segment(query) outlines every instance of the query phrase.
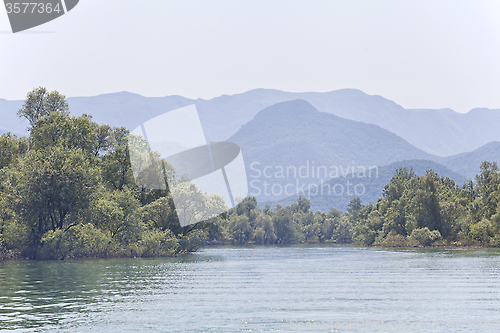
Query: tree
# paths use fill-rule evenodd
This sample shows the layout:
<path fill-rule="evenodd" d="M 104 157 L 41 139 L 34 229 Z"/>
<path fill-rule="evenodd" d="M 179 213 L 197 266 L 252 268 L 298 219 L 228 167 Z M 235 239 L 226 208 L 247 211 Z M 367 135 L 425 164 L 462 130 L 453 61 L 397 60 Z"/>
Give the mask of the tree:
<path fill-rule="evenodd" d="M 62 95 L 56 91 L 48 92 L 46 88 L 38 87 L 28 93 L 25 101 L 21 109 L 17 113 L 19 117 L 23 117 L 27 119 L 32 128 L 40 118 L 50 115 L 52 113 L 69 114 L 69 107 L 64 95 Z"/>
<path fill-rule="evenodd" d="M 177 185 L 172 191 L 172 196 L 175 198 L 176 210 L 179 221 L 182 227 L 188 226 L 194 223 L 206 220 L 227 210 L 227 207 L 223 198 L 219 195 L 215 194 L 209 195 L 203 192 L 193 184 L 188 182 L 184 182 Z"/>
<path fill-rule="evenodd" d="M 291 214 L 287 209 L 283 208 L 278 208 L 274 213 L 272 219 L 274 229 L 277 240 L 279 243 L 284 244 L 293 242 L 295 238 L 295 228 L 293 224 L 293 220 Z"/>
<path fill-rule="evenodd" d="M 62 146 L 70 148 L 78 148 L 87 155 L 93 155 L 90 157 L 95 157 L 95 152 L 98 145 L 96 130 L 96 124 L 91 121 L 91 117 L 87 115 L 83 115 L 80 117 L 72 117 L 68 114 L 56 113 L 52 113 L 37 120 L 31 130 L 30 140 L 32 149 L 41 150 L 51 146 Z"/>
<path fill-rule="evenodd" d="M 290 207 L 291 212 L 305 213 L 309 212 L 311 206 L 311 202 L 307 198 L 300 196 L 299 197 L 296 203 L 293 203 Z"/>
<path fill-rule="evenodd" d="M 148 224 L 152 227 L 163 231 L 168 229 L 173 231 L 175 234 L 179 234 L 181 230 L 179 222 L 175 209 L 174 203 L 170 194 L 166 197 L 162 197 L 147 205 L 142 207 L 142 211 L 143 221 Z"/>
<path fill-rule="evenodd" d="M 489 219 L 496 211 L 497 205 L 500 201 L 500 195 L 499 191 L 500 185 L 500 175 L 498 166 L 496 162 L 482 161 L 480 168 L 480 173 L 476 176 L 477 186 L 478 191 L 482 205 L 481 211 L 485 219 Z"/>
<path fill-rule="evenodd" d="M 361 210 L 364 206 L 361 204 L 361 200 L 359 197 L 355 197 L 357 198 L 354 198 L 349 202 L 347 210 L 352 217 L 355 222 L 358 218 L 358 215 Z"/>
<path fill-rule="evenodd" d="M 121 243 L 127 245 L 140 239 L 143 229 L 143 225 L 140 213 L 140 203 L 134 195 L 133 191 L 126 187 L 122 190 L 105 191 L 99 199 L 95 208 L 94 220 L 97 226 L 103 230 L 107 230 L 112 238 L 117 240 Z"/>
<path fill-rule="evenodd" d="M 27 138 L 18 138 L 10 133 L 7 133 L 0 136 L 0 169 L 7 167 L 13 164 L 17 164 L 20 159 L 24 157 L 28 149 L 28 142 Z"/>
<path fill-rule="evenodd" d="M 140 191 L 140 199 L 142 204 L 146 205 L 162 197 L 166 197 L 170 192 L 170 187 L 175 187 L 179 180 L 173 167 L 161 157 L 161 153 L 152 151 L 148 145 L 145 139 L 140 136 L 132 134 L 127 134 L 127 140 L 128 144 L 127 149 L 135 183 Z"/>
<path fill-rule="evenodd" d="M 414 193 L 414 201 L 417 205 L 418 212 L 416 217 L 418 229 L 427 227 L 430 230 L 439 230 L 442 235 L 447 236 L 448 233 L 445 229 L 442 223 L 441 210 L 439 202 L 438 194 L 439 178 L 436 173 L 431 170 L 427 170 L 426 176 L 420 178 L 420 186 Z"/>
<path fill-rule="evenodd" d="M 239 216 L 234 214 L 235 215 L 231 215 L 230 220 L 229 228 L 232 236 L 234 240 L 238 245 L 242 245 L 247 244 L 249 240 L 253 237 L 252 230 L 247 217 L 243 215 Z"/>
<path fill-rule="evenodd" d="M 258 207 L 256 198 L 254 197 L 247 197 L 241 202 L 237 205 L 236 210 L 236 214 L 239 215 L 246 215 L 248 218 L 254 209 Z"/>
<path fill-rule="evenodd" d="M 96 157 L 102 154 L 104 154 L 108 152 L 108 151 L 111 147 L 111 138 L 112 130 L 110 126 L 108 125 L 99 125 L 94 123 L 95 131 L 97 139 L 97 143 L 94 150 L 94 154 Z"/>
<path fill-rule="evenodd" d="M 111 189 L 123 190 L 124 186 L 134 184 L 133 175 L 130 160 L 128 145 L 128 139 L 129 131 L 123 127 L 121 128 L 114 128 L 111 132 L 108 147 L 108 153 L 102 156 L 102 175 L 104 183 Z"/>
<path fill-rule="evenodd" d="M 276 238 L 272 221 L 272 218 L 268 215 L 261 213 L 256 217 L 255 225 L 256 229 L 254 233 L 254 240 L 256 244 L 274 244 Z"/>
<path fill-rule="evenodd" d="M 77 221 L 73 220 L 69 224 L 66 217 L 88 207 L 91 200 L 91 196 L 96 190 L 99 180 L 99 172 L 90 162 L 80 149 L 56 146 L 41 150 L 34 150 L 30 151 L 22 164 L 20 185 L 18 194 L 20 199 L 18 207 L 19 212 L 29 224 L 35 237 L 35 241 L 39 240 L 44 232 L 48 230 L 53 230 L 71 227 Z"/>
<path fill-rule="evenodd" d="M 402 167 L 397 169 L 396 170 L 394 175 L 391 179 L 389 183 L 384 186 L 383 193 L 383 198 L 387 200 L 389 203 L 395 200 L 399 200 L 403 195 L 406 189 L 410 186 L 412 181 L 414 182 L 419 179 L 411 168 Z"/>

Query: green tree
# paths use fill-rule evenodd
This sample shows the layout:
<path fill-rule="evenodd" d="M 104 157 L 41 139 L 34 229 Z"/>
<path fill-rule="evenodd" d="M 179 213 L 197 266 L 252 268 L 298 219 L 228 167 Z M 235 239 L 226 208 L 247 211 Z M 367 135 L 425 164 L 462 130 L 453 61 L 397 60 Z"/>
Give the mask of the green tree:
<path fill-rule="evenodd" d="M 420 178 L 420 186 L 414 193 L 414 201 L 417 205 L 418 213 L 416 217 L 418 228 L 429 228 L 429 230 L 438 230 L 447 237 L 448 233 L 443 225 L 441 214 L 438 194 L 439 178 L 436 173 L 431 170 L 427 170 L 426 176 Z"/>
<path fill-rule="evenodd" d="M 251 240 L 253 236 L 252 229 L 249 222 L 247 217 L 243 215 L 239 215 L 233 214 L 230 219 L 229 229 L 235 244 L 242 245 L 247 244 Z"/>
<path fill-rule="evenodd" d="M 111 189 L 122 190 L 127 185 L 135 184 L 134 181 L 130 160 L 130 156 L 128 146 L 128 139 L 129 131 L 124 128 L 114 128 L 111 132 L 107 147 L 108 153 L 101 157 L 102 163 L 102 178 L 107 187 Z"/>
<path fill-rule="evenodd" d="M 21 109 L 17 113 L 19 117 L 27 119 L 31 127 L 35 126 L 36 122 L 41 118 L 49 115 L 52 113 L 58 113 L 68 115 L 69 113 L 69 107 L 64 95 L 62 95 L 56 91 L 48 92 L 46 88 L 38 87 L 28 93 L 23 105 Z"/>
<path fill-rule="evenodd" d="M 500 201 L 500 194 L 499 190 L 500 186 L 500 175 L 498 166 L 496 162 L 482 161 L 480 168 L 480 173 L 476 176 L 477 188 L 481 202 L 482 207 L 481 212 L 484 218 L 489 219 L 496 211 L 497 206 Z"/>
<path fill-rule="evenodd" d="M 170 194 L 166 197 L 162 197 L 147 205 L 142 208 L 142 215 L 144 223 L 149 225 L 153 228 L 155 228 L 163 231 L 168 229 L 172 231 L 176 234 L 178 234 L 182 232 L 177 215 L 175 209 L 174 203 Z"/>
<path fill-rule="evenodd" d="M 55 146 L 39 151 L 31 150 L 23 161 L 21 171 L 21 177 L 18 192 L 19 197 L 18 212 L 28 223 L 33 233 L 35 241 L 38 241 L 47 230 L 54 230 L 64 228 L 68 228 L 76 223 L 75 215 L 80 210 L 88 207 L 99 182 L 99 170 L 91 164 L 89 160 L 80 149 Z M 73 219 L 67 222 L 67 217 L 73 214 Z"/>
<path fill-rule="evenodd" d="M 358 219 L 358 215 L 362 208 L 365 207 L 361 204 L 361 200 L 359 197 L 355 197 L 357 198 L 354 198 L 349 202 L 347 210 L 354 220 L 356 220 Z"/>
<path fill-rule="evenodd" d="M 276 236 L 274 230 L 271 216 L 261 213 L 256 218 L 255 223 L 254 242 L 257 244 L 274 244 L 276 240 Z"/>
<path fill-rule="evenodd" d="M 88 155 L 94 155 L 98 145 L 96 130 L 96 124 L 91 121 L 91 117 L 87 115 L 79 117 L 72 117 L 68 114 L 56 113 L 52 113 L 37 120 L 31 131 L 30 139 L 31 143 L 31 148 L 37 150 L 42 150 L 48 147 L 55 146 L 62 146 L 70 148 L 78 148 Z"/>
<path fill-rule="evenodd" d="M 283 208 L 279 208 L 273 213 L 272 220 L 275 233 L 278 243 L 284 244 L 291 243 L 295 240 L 295 228 L 292 217 L 290 213 L 287 209 Z"/>
<path fill-rule="evenodd" d="M 188 226 L 199 221 L 206 220 L 227 210 L 227 207 L 224 200 L 221 196 L 216 194 L 208 195 L 202 191 L 193 184 L 188 182 L 184 182 L 177 185 L 172 191 L 172 195 L 177 199 L 176 206 L 177 215 L 182 226 Z"/>
<path fill-rule="evenodd" d="M 7 133 L 0 136 L 0 169 L 13 165 L 17 165 L 21 158 L 23 158 L 27 152 L 29 143 L 26 137 L 18 138 L 10 133 Z"/>
<path fill-rule="evenodd" d="M 131 243 L 136 242 L 140 239 L 144 227 L 142 219 L 140 215 L 140 203 L 130 188 L 126 187 L 122 190 L 106 191 L 99 199 L 95 208 L 94 219 L 97 226 L 102 229 L 108 231 L 111 237 L 121 243 L 127 245 Z"/>

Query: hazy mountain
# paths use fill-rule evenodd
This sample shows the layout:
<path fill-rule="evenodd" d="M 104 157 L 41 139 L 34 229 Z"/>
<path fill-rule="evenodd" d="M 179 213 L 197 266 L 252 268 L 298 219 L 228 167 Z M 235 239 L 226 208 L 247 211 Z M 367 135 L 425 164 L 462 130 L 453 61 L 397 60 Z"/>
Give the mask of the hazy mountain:
<path fill-rule="evenodd" d="M 335 177 L 364 170 L 402 160 L 413 159 L 434 159 L 437 158 L 413 146 L 400 137 L 375 125 L 349 120 L 318 111 L 309 103 L 303 100 L 296 100 L 276 104 L 259 112 L 254 119 L 246 124 L 227 141 L 238 144 L 241 148 L 247 169 L 250 187 L 250 194 L 261 200 L 277 199 L 288 196 L 291 192 L 296 193 L 299 189 L 323 182 Z M 269 186 L 266 191 L 266 182 Z"/>
<path fill-rule="evenodd" d="M 401 167 L 412 168 L 417 175 L 426 175 L 426 170 L 431 169 L 443 177 L 448 177 L 454 180 L 456 184 L 461 185 L 466 181 L 465 177 L 453 171 L 438 163 L 428 160 L 406 160 L 393 163 L 377 168 L 376 172 L 374 171 L 367 177 L 358 177 L 349 173 L 326 182 L 322 188 L 315 189 L 301 194 L 310 200 L 313 211 L 319 210 L 327 212 L 332 208 L 336 208 L 345 211 L 351 199 L 359 196 L 363 204 L 376 203 L 379 197 L 381 197 L 384 186 L 388 183 L 394 174 L 396 169 Z M 270 205 L 273 209 L 278 204 L 285 206 L 297 201 L 299 195 L 294 195 L 278 201 L 259 202 L 260 206 Z"/>
<path fill-rule="evenodd" d="M 350 89 L 344 89 L 323 94 L 311 93 L 305 93 L 300 98 L 307 100 L 320 111 L 334 114 L 344 118 L 378 125 L 400 136 L 416 147 L 434 155 L 447 156 L 474 150 L 491 141 L 500 141 L 500 132 L 497 128 L 500 124 L 500 110 L 492 110 L 484 108 L 472 110 L 465 114 L 455 112 L 451 109 L 429 110 L 405 109 L 401 106 L 380 96 L 370 96 L 358 90 Z"/>
<path fill-rule="evenodd" d="M 22 101 L 9 101 L 4 99 L 0 99 L 0 135 L 6 132 L 10 132 L 20 136 L 27 135 L 26 129 L 28 128 L 28 122 L 20 119 L 16 114 L 21 107 L 23 103 Z"/>
<path fill-rule="evenodd" d="M 259 201 L 277 200 L 297 194 L 300 190 L 310 192 L 331 179 L 337 177 L 341 180 L 349 180 L 348 174 L 357 179 L 359 172 L 366 179 L 371 167 L 378 167 L 405 160 L 427 160 L 414 162 L 420 173 L 430 168 L 451 178 L 461 185 L 467 178 L 472 179 L 478 172 L 481 161 L 486 160 L 500 162 L 500 143 L 496 142 L 490 143 L 472 152 L 448 157 L 441 157 L 429 154 L 413 146 L 400 137 L 375 125 L 349 120 L 318 111 L 309 103 L 303 100 L 294 100 L 273 105 L 261 111 L 228 140 L 237 144 L 241 147 L 246 165 L 249 183 L 249 195 L 258 197 Z M 374 195 L 378 195 L 395 168 L 381 180 L 362 180 L 373 188 L 365 194 L 372 199 Z M 342 205 L 349 202 L 350 198 L 338 203 Z"/>
<path fill-rule="evenodd" d="M 97 122 L 133 129 L 141 123 L 165 112 L 187 105 L 196 103 L 208 141 L 223 141 L 238 131 L 240 127 L 252 119 L 261 110 L 278 102 L 300 99 L 310 102 L 317 110 L 329 113 L 348 119 L 377 125 L 400 136 L 417 148 L 438 156 L 448 156 L 474 150 L 492 141 L 500 141 L 500 132 L 498 128 L 500 121 L 500 110 L 475 109 L 463 115 L 449 109 L 435 110 L 408 110 L 397 104 L 380 96 L 372 96 L 355 89 L 345 89 L 323 93 L 294 93 L 265 89 L 256 89 L 241 94 L 225 95 L 208 100 L 200 99 L 193 100 L 179 96 L 147 97 L 125 92 L 106 94 L 97 96 L 68 98 L 73 115 L 91 114 Z M 12 101 L 0 100 L 1 128 L 20 134 L 27 126 L 20 123 L 14 113 L 22 106 L 22 101 Z"/>
<path fill-rule="evenodd" d="M 170 96 L 161 98 L 157 97 L 146 97 L 136 94 L 125 92 L 106 94 L 90 97 L 82 97 L 68 98 L 68 102 L 70 106 L 71 113 L 78 116 L 84 113 L 92 115 L 95 122 L 108 124 L 112 126 L 122 126 L 131 130 L 148 120 L 169 111 L 185 106 L 193 104 L 195 101 L 179 96 Z"/>
<path fill-rule="evenodd" d="M 137 94 L 126 92 L 111 93 L 88 97 L 75 97 L 67 98 L 71 112 L 74 116 L 79 116 L 85 113 L 93 116 L 93 120 L 101 124 L 107 124 L 118 127 L 125 127 L 131 130 L 138 126 L 142 123 L 166 112 L 195 103 L 208 141 L 223 141 L 233 134 L 244 124 L 253 118 L 255 114 L 266 107 L 281 101 L 290 99 L 290 93 L 271 90 L 258 89 L 241 94 L 231 96 L 225 95 L 209 100 L 198 99 L 194 100 L 179 96 L 153 97 L 145 97 Z M 23 133 L 28 126 L 27 121 L 22 121 L 16 116 L 16 112 L 21 108 L 23 101 L 8 101 L 0 98 L 0 128 L 15 133 Z"/>
<path fill-rule="evenodd" d="M 500 132 L 498 128 L 500 121 L 500 110 L 475 109 L 466 114 L 457 113 L 449 109 L 435 110 L 407 110 L 395 103 L 380 96 L 371 96 L 354 89 L 345 89 L 324 93 L 290 93 L 276 90 L 256 89 L 244 93 L 229 96 L 225 95 L 208 100 L 201 99 L 193 100 L 178 96 L 170 96 L 159 98 L 148 98 L 126 92 L 89 97 L 68 98 L 73 114 L 88 113 L 94 115 L 95 121 L 133 129 L 141 123 L 165 112 L 187 105 L 196 104 L 208 141 L 223 141 L 238 131 L 240 127 L 252 119 L 261 110 L 278 102 L 300 99 L 308 101 L 319 111 L 333 114 L 348 119 L 377 125 L 400 136 L 414 146 L 434 155 L 447 156 L 470 151 L 492 141 L 500 141 Z"/>
<path fill-rule="evenodd" d="M 484 161 L 497 162 L 500 166 L 500 142 L 491 142 L 471 152 L 455 155 L 442 159 L 442 164 L 455 171 L 465 176 L 470 179 L 473 179 L 478 172 L 481 162 Z"/>
<path fill-rule="evenodd" d="M 193 104 L 195 101 L 179 96 L 170 96 L 162 98 L 149 97 L 144 97 L 140 95 L 126 92 L 107 94 L 89 97 L 76 97 L 67 99 L 70 107 L 71 114 L 75 116 L 79 116 L 83 114 L 92 114 L 93 120 L 101 124 L 107 124 L 118 127 L 122 126 L 131 130 L 146 121 L 157 116 L 174 109 Z M 8 101 L 0 98 L 0 128 L 15 133 L 23 133 L 28 126 L 27 121 L 23 121 L 17 117 L 16 112 L 22 107 L 23 101 Z"/>

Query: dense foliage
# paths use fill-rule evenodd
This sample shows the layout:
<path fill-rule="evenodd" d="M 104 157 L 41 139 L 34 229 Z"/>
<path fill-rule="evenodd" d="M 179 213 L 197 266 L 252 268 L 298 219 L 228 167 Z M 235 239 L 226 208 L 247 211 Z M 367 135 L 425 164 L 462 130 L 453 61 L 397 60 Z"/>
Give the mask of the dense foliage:
<path fill-rule="evenodd" d="M 363 205 L 359 198 L 352 199 L 345 213 L 333 208 L 327 213 L 320 211 L 312 212 L 310 201 L 301 197 L 289 206 L 260 209 L 255 198 L 247 198 L 227 212 L 203 222 L 181 228 L 169 189 L 151 190 L 136 184 L 130 162 L 128 139 L 135 140 L 125 128 L 113 128 L 92 122 L 91 116 L 72 117 L 64 97 L 57 92 L 49 92 L 43 88 L 38 88 L 29 93 L 23 107 L 18 114 L 30 121 L 29 137 L 17 137 L 8 133 L 0 136 L 0 258 L 22 258 L 55 259 L 90 257 L 170 256 L 195 250 L 200 244 L 274 244 L 321 243 L 393 246 L 464 245 L 500 246 L 500 172 L 496 163 L 483 161 L 476 179 L 459 186 L 449 178 L 441 177 L 431 169 L 423 176 L 419 176 L 410 168 L 398 168 L 375 205 Z M 204 194 L 190 186 L 178 186 L 179 190 L 192 191 L 188 195 L 200 195 L 198 202 L 206 206 L 221 204 L 218 198 Z M 171 167 L 157 156 L 168 184 L 175 184 L 179 179 Z M 154 153 L 148 151 L 149 158 L 155 158 Z"/>
<path fill-rule="evenodd" d="M 200 224 L 186 228 L 180 227 L 169 190 L 150 190 L 135 184 L 130 163 L 128 144 L 129 131 L 124 128 L 112 128 L 92 122 L 91 116 L 71 117 L 65 97 L 56 92 L 49 92 L 44 88 L 38 88 L 29 93 L 18 115 L 27 119 L 30 125 L 28 138 L 5 134 L 0 137 L 0 258 L 25 258 L 58 259 L 73 257 L 154 256 L 167 256 L 195 250 L 202 240 L 208 237 L 209 229 Z M 163 164 L 164 177 L 175 183 L 176 173 Z"/>
<path fill-rule="evenodd" d="M 362 177 L 358 177 L 356 172 L 353 176 L 351 171 L 346 172 L 346 174 L 329 180 L 324 183 L 324 188 L 316 191 L 314 188 L 308 193 L 306 185 L 304 193 L 311 202 L 311 209 L 314 211 L 319 210 L 324 211 L 328 211 L 332 206 L 342 210 L 346 210 L 350 201 L 353 197 L 348 195 L 339 195 L 335 193 L 337 187 L 344 190 L 349 188 L 352 194 L 354 186 L 362 186 L 361 194 L 359 196 L 362 202 L 367 203 L 371 202 L 375 204 L 382 195 L 382 191 L 385 185 L 390 182 L 395 170 L 403 167 L 412 168 L 416 174 L 425 174 L 427 169 L 431 169 L 436 172 L 441 176 L 448 177 L 457 183 L 462 184 L 468 179 L 463 176 L 458 174 L 438 163 L 427 160 L 406 160 L 375 168 L 365 173 L 361 173 Z M 300 195 L 294 195 L 275 202 L 259 202 L 261 207 L 267 203 L 271 205 L 278 203 L 282 206 L 288 206 L 297 200 Z M 476 167 L 480 166 L 480 161 Z"/>
<path fill-rule="evenodd" d="M 287 207 L 277 206 L 273 212 L 267 206 L 264 210 L 260 210 L 254 198 L 247 198 L 235 209 L 230 210 L 222 225 L 222 237 L 217 241 L 235 244 L 249 244 L 324 243 L 389 246 L 469 245 L 500 246 L 500 173 L 497 164 L 484 161 L 480 167 L 480 172 L 474 179 L 459 187 L 451 178 L 441 177 L 432 170 L 428 170 L 425 176 L 419 176 L 410 168 L 398 168 L 375 205 L 363 205 L 359 198 L 352 199 L 346 213 L 333 209 L 328 213 L 317 211 L 313 213 L 310 209 L 310 201 L 300 197 L 297 202 Z"/>

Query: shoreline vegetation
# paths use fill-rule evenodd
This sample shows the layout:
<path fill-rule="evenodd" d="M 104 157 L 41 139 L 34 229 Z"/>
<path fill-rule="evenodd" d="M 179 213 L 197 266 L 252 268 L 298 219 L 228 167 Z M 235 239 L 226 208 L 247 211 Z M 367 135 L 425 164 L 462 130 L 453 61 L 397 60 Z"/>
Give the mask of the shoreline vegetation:
<path fill-rule="evenodd" d="M 382 197 L 374 204 L 364 205 L 358 197 L 351 200 L 346 213 L 333 208 L 329 212 L 311 211 L 311 202 L 302 197 L 288 207 L 259 207 L 255 198 L 248 197 L 227 212 L 200 223 L 184 227 L 180 226 L 169 189 L 152 191 L 135 183 L 128 148 L 129 131 L 124 128 L 114 128 L 92 122 L 91 116 L 72 117 L 64 96 L 55 91 L 50 92 L 41 87 L 29 92 L 19 115 L 29 121 L 29 137 L 17 137 L 8 133 L 0 135 L 0 259 L 53 259 L 135 257 L 169 257 L 195 251 L 201 246 L 228 245 L 317 244 L 393 247 L 469 247 L 500 247 L 500 172 L 496 162 L 483 161 L 475 179 L 461 185 L 430 170 L 423 176 L 416 175 L 411 168 L 399 168 L 383 190 Z M 164 177 L 172 184 L 179 178 L 173 169 L 163 162 Z M 209 205 L 218 200 L 198 192 L 202 204 Z"/>

